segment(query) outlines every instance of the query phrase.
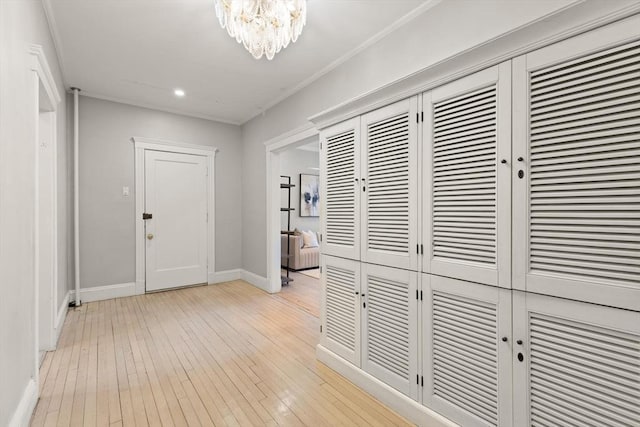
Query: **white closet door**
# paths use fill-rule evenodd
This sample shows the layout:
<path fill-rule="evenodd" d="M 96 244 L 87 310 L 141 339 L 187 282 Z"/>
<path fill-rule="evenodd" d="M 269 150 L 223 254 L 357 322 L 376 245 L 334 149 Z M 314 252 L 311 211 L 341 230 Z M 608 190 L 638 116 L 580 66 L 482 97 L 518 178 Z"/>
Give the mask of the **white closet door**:
<path fill-rule="evenodd" d="M 522 157 L 514 174 L 514 285 L 517 289 L 631 309 L 640 310 L 640 89 L 640 42 L 639 38 L 640 18 L 636 17 L 545 48 L 514 60 L 514 157 Z"/>
<path fill-rule="evenodd" d="M 321 217 L 321 253 L 360 260 L 360 188 L 359 184 L 360 174 L 360 117 L 333 126 L 322 131 L 320 136 L 321 146 L 321 192 L 323 199 Z"/>
<path fill-rule="evenodd" d="M 362 240 L 362 259 L 366 262 L 408 269 L 417 270 L 417 225 L 418 219 L 417 184 L 417 97 L 412 97 L 362 116 Z"/>
<path fill-rule="evenodd" d="M 364 370 L 390 386 L 416 400 L 418 391 L 417 376 L 418 359 L 417 332 L 418 323 L 417 316 L 417 273 L 410 271 L 362 263 L 362 293 L 363 328 L 362 333 L 363 353 L 362 358 Z"/>
<path fill-rule="evenodd" d="M 322 345 L 336 354 L 355 365 L 360 367 L 360 327 L 361 323 L 360 316 L 361 312 L 360 305 L 360 263 L 355 261 L 323 255 L 321 261 L 322 273 L 321 277 L 322 287 Z"/>
<path fill-rule="evenodd" d="M 511 294 L 510 290 L 431 275 L 423 274 L 423 287 L 426 291 L 423 303 L 423 368 L 425 381 L 423 395 L 424 404 L 461 425 L 468 426 L 512 426 L 512 373 Z"/>
<path fill-rule="evenodd" d="M 511 193 L 511 68 L 508 62 L 461 79 L 424 94 L 423 167 L 423 241 L 427 243 L 423 263 L 423 270 L 430 273 L 502 287 L 510 287 Z"/>
<path fill-rule="evenodd" d="M 514 339 L 522 341 L 522 345 L 514 345 L 514 425 L 541 426 L 577 425 L 610 426 L 640 426 L 640 313 L 580 302 L 516 291 L 514 297 Z"/>

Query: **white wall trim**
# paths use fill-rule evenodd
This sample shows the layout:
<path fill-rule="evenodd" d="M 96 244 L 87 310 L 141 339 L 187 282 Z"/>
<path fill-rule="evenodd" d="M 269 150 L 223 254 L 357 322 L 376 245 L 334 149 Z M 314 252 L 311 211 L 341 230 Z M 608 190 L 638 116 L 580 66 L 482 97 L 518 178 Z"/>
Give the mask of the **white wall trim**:
<path fill-rule="evenodd" d="M 131 140 L 136 148 L 141 148 L 159 151 L 165 151 L 179 153 L 200 155 L 207 156 L 214 155 L 219 151 L 216 147 L 203 145 L 194 144 L 154 138 L 140 137 L 131 137 Z"/>
<path fill-rule="evenodd" d="M 591 2 L 577 1 L 560 10 L 479 45 L 463 51 L 407 76 L 352 98 L 312 116 L 308 119 L 321 129 L 439 86 L 529 52 L 596 28 L 631 16 L 640 12 L 640 5 L 636 2 L 612 13 L 609 2 Z"/>
<path fill-rule="evenodd" d="M 243 124 L 249 121 L 291 96 L 303 89 L 349 60 L 350 59 L 382 39 L 391 33 L 440 3 L 443 0 L 427 0 L 377 33 L 353 49 L 327 65 L 312 75 L 283 93 L 261 108 L 262 111 L 257 113 L 242 122 Z"/>
<path fill-rule="evenodd" d="M 274 151 L 286 149 L 289 145 L 297 143 L 319 134 L 319 133 L 315 126 L 311 123 L 306 123 L 306 124 L 265 141 L 264 144 L 268 151 Z"/>
<path fill-rule="evenodd" d="M 246 270 L 242 270 L 242 275 L 241 279 L 256 287 L 265 291 L 269 293 L 274 293 L 269 286 L 269 282 L 268 279 Z M 279 280 L 279 275 L 278 278 Z"/>
<path fill-rule="evenodd" d="M 34 300 L 29 302 L 34 308 L 33 347 L 33 368 L 31 380 L 35 389 L 34 393 L 36 400 L 39 394 L 40 342 L 40 262 L 40 241 L 41 233 L 39 224 L 41 211 L 39 178 L 40 170 L 40 114 L 48 111 L 51 115 L 51 132 L 53 185 L 57 185 L 57 134 L 56 130 L 57 116 L 56 111 L 61 100 L 54 78 L 42 47 L 36 44 L 32 44 L 27 47 L 30 60 L 29 68 L 32 72 L 33 98 L 29 101 L 33 107 L 32 115 L 35 124 L 34 153 L 34 205 L 34 251 L 33 255 L 34 263 L 33 279 Z M 54 188 L 52 197 L 51 214 L 52 225 L 51 234 L 52 244 L 51 251 L 53 266 L 52 272 L 53 276 L 50 292 L 51 298 L 47 313 L 49 314 L 47 335 L 52 342 L 55 333 L 54 324 L 54 313 L 56 313 L 58 279 L 57 274 L 58 247 L 57 236 L 57 188 Z M 44 97 L 40 96 L 40 85 L 44 88 Z M 45 344 L 49 347 L 53 344 L 49 342 Z"/>
<path fill-rule="evenodd" d="M 245 270 L 239 269 L 231 269 L 233 270 L 228 270 L 210 273 L 208 281 L 209 284 L 214 284 L 232 281 L 237 280 L 241 280 L 243 276 L 243 271 Z"/>
<path fill-rule="evenodd" d="M 69 290 L 65 296 L 59 308 L 56 316 L 55 327 L 55 341 L 56 347 L 59 340 L 60 335 L 65 322 L 68 310 L 69 302 L 71 299 L 71 290 Z"/>
<path fill-rule="evenodd" d="M 267 237 L 266 242 L 267 264 L 267 276 L 265 286 L 255 285 L 270 293 L 278 293 L 281 289 L 280 273 L 281 269 L 280 246 L 280 234 L 281 230 L 280 213 L 280 156 L 281 152 L 297 144 L 301 144 L 308 139 L 319 135 L 319 131 L 310 123 L 266 141 L 264 145 L 266 150 L 266 214 Z"/>
<path fill-rule="evenodd" d="M 134 144 L 135 191 L 136 221 L 135 233 L 136 247 L 136 266 L 135 291 L 137 295 L 145 293 L 146 282 L 145 271 L 145 225 L 142 216 L 144 211 L 145 189 L 144 177 L 145 173 L 144 159 L 146 150 L 162 151 L 203 156 L 207 157 L 208 177 L 208 186 L 207 190 L 208 202 L 207 244 L 208 258 L 207 280 L 215 274 L 215 157 L 218 149 L 214 147 L 145 137 L 132 137 L 131 140 Z"/>
<path fill-rule="evenodd" d="M 32 67 L 31 69 L 37 73 L 49 98 L 52 102 L 54 111 L 56 105 L 61 101 L 61 97 L 56 85 L 55 80 L 46 59 L 43 48 L 39 45 L 33 44 L 29 46 L 29 52 L 33 57 Z"/>
<path fill-rule="evenodd" d="M 397 412 L 412 422 L 420 426 L 431 427 L 454 427 L 458 425 L 401 393 L 345 360 L 336 355 L 319 344 L 316 349 L 316 355 L 318 360 L 345 377 L 357 386 Z"/>
<path fill-rule="evenodd" d="M 43 0 L 42 2 L 45 15 L 51 35 L 53 40 L 54 48 L 58 62 L 58 65 L 62 75 L 63 82 L 67 81 L 66 80 L 65 63 L 64 58 L 63 49 L 60 36 L 58 31 L 58 27 L 56 22 L 55 17 L 51 3 L 51 0 Z"/>
<path fill-rule="evenodd" d="M 117 298 L 128 297 L 138 295 L 136 282 L 129 282 L 118 284 L 81 288 L 81 300 L 84 302 L 93 302 Z M 237 280 L 243 280 L 269 293 L 267 286 L 267 278 L 263 277 L 242 269 L 233 269 L 222 271 L 209 273 L 209 285 Z M 58 335 L 62 329 L 67 312 L 67 308 L 69 301 L 75 299 L 75 290 L 69 291 L 58 312 Z"/>
<path fill-rule="evenodd" d="M 86 302 L 92 302 L 116 298 L 127 297 L 132 296 L 137 294 L 136 289 L 136 282 L 129 282 L 127 283 L 117 284 L 102 286 L 81 288 L 80 292 L 81 301 Z M 75 299 L 75 289 L 70 292 L 70 298 Z"/>
<path fill-rule="evenodd" d="M 83 90 L 82 94 L 86 97 L 137 107 L 188 117 L 206 120 L 230 125 L 241 126 L 245 121 L 237 121 L 223 118 L 216 116 L 194 112 L 190 112 L 158 105 L 133 100 L 120 97 L 116 97 L 90 91 Z"/>
<path fill-rule="evenodd" d="M 17 407 L 8 425 L 10 427 L 25 427 L 29 426 L 32 414 L 35 408 L 38 398 L 38 388 L 34 379 L 30 379 L 24 391 Z"/>

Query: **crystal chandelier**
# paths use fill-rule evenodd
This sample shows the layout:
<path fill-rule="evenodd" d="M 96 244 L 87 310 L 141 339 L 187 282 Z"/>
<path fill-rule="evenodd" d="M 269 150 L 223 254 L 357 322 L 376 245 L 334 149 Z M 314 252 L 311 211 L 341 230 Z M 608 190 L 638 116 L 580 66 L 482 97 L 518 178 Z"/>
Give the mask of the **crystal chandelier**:
<path fill-rule="evenodd" d="M 261 58 L 264 53 L 269 61 L 282 49 L 287 47 L 289 43 L 297 40 L 306 22 L 306 0 L 215 0 L 216 13 L 222 27 L 227 29 L 229 35 L 234 38 L 240 43 L 257 59 Z"/>

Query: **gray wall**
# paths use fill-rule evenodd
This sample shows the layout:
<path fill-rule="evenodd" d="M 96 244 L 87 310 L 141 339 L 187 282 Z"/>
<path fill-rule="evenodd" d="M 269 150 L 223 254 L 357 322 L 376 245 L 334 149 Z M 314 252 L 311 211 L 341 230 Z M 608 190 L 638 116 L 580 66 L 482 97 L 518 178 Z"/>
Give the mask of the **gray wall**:
<path fill-rule="evenodd" d="M 241 129 L 236 126 L 81 96 L 80 104 L 80 212 L 81 284 L 83 288 L 131 282 L 135 282 L 135 202 L 134 145 L 130 139 L 135 136 L 214 146 L 219 149 L 215 159 L 216 249 L 216 271 L 239 268 L 241 264 L 242 159 L 241 152 Z M 130 196 L 126 197 L 121 194 L 124 186 L 130 187 Z"/>
<path fill-rule="evenodd" d="M 483 43 L 568 5 L 572 0 L 481 0 L 457 0 L 440 3 L 431 9 L 364 50 L 305 88 L 243 125 L 243 152 L 245 172 L 245 181 L 254 182 L 264 180 L 266 176 L 266 158 L 263 143 L 272 138 L 302 126 L 308 122 L 308 117 L 346 101 L 416 72 L 465 50 Z M 264 248 L 266 244 L 266 201 L 263 187 L 244 187 L 243 198 L 245 207 L 250 200 L 253 208 L 243 210 L 243 268 L 265 277 L 267 268 Z"/>
<path fill-rule="evenodd" d="M 319 167 L 319 152 L 307 151 L 294 148 L 282 152 L 280 156 L 280 175 L 284 175 L 291 176 L 291 182 L 297 186 L 293 188 L 291 193 L 292 207 L 296 208 L 291 214 L 291 229 L 308 230 L 319 231 L 319 217 L 300 217 L 300 174 L 305 174 L 318 175 L 320 171 L 311 169 Z M 286 207 L 286 191 L 281 189 L 281 206 Z M 282 230 L 286 229 L 286 213 L 281 213 L 281 220 Z"/>
<path fill-rule="evenodd" d="M 68 288 L 67 244 L 68 240 L 68 182 L 66 172 L 68 148 L 66 134 L 66 103 L 60 70 L 42 4 L 39 0 L 4 1 L 0 2 L 0 264 L 0 425 L 7 425 L 15 413 L 18 403 L 34 373 L 35 361 L 35 339 L 34 310 L 35 246 L 34 224 L 35 220 L 35 131 L 36 127 L 34 75 L 30 65 L 29 44 L 38 44 L 42 46 L 62 99 L 58 107 L 57 127 L 59 182 L 58 194 L 59 274 L 59 301 L 63 300 Z"/>

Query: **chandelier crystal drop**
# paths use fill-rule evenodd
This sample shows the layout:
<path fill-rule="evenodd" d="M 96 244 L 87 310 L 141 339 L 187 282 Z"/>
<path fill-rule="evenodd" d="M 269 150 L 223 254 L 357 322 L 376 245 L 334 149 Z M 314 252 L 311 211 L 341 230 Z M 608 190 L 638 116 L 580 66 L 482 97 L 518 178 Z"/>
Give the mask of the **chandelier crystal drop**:
<path fill-rule="evenodd" d="M 289 43 L 297 40 L 306 22 L 306 0 L 215 0 L 216 13 L 222 27 L 227 29 L 228 34 L 244 45 L 254 58 L 258 59 L 265 55 L 269 61 L 282 49 L 287 47 Z"/>

